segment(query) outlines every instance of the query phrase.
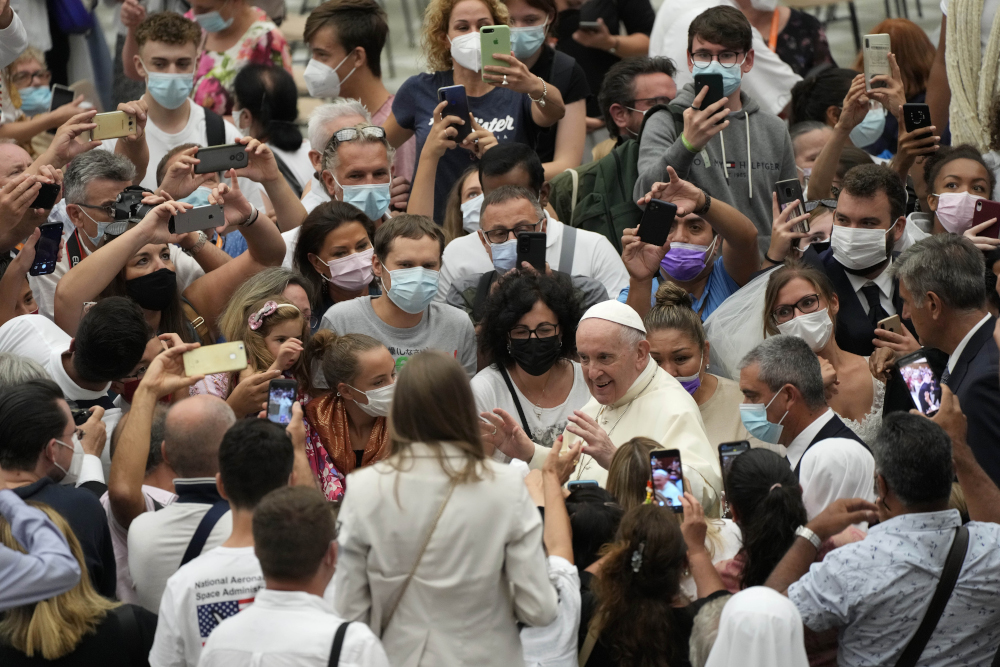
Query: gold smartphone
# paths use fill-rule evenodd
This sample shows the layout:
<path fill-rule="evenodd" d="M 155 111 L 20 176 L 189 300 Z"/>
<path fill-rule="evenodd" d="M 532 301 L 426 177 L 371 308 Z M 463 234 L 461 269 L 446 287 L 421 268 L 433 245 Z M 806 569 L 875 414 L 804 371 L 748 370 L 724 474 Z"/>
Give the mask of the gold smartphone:
<path fill-rule="evenodd" d="M 899 335 L 904 335 L 900 318 L 898 314 L 896 314 L 879 321 L 878 324 L 878 328 L 890 331 Z"/>
<path fill-rule="evenodd" d="M 130 136 L 134 136 L 137 131 L 136 119 L 134 115 L 121 111 L 96 114 L 92 121 L 98 126 L 90 131 L 89 141 L 102 140 Z"/>
<path fill-rule="evenodd" d="M 183 354 L 184 371 L 187 376 L 204 375 L 216 373 L 238 371 L 244 369 L 248 366 L 244 343 L 239 341 L 199 347 Z"/>

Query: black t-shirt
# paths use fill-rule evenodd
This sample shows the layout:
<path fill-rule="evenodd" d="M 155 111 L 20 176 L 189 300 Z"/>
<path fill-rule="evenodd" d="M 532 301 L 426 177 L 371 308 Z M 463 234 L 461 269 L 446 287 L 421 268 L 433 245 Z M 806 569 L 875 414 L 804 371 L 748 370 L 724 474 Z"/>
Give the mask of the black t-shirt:
<path fill-rule="evenodd" d="M 110 599 L 116 599 L 116 562 L 105 510 L 96 496 L 90 491 L 57 484 L 50 478 L 46 477 L 30 485 L 13 490 L 24 501 L 32 500 L 48 504 L 65 518 L 80 543 L 93 586 L 99 594 Z"/>
<path fill-rule="evenodd" d="M 649 0 L 588 0 L 578 9 L 571 9 L 559 12 L 556 23 L 557 49 L 573 56 L 584 71 L 592 94 L 588 99 L 587 112 L 588 117 L 602 117 L 596 98 L 599 93 L 605 74 L 621 58 L 600 49 L 586 47 L 572 39 L 572 34 L 577 30 L 580 21 L 595 21 L 601 17 L 612 35 L 619 35 L 621 23 L 628 34 L 639 33 L 650 35 L 656 15 Z"/>
<path fill-rule="evenodd" d="M 545 44 L 537 61 L 529 71 L 544 80 L 550 85 L 558 87 L 565 105 L 587 98 L 591 92 L 587 82 L 586 75 L 581 66 L 570 56 L 562 54 L 564 58 L 569 58 L 573 63 L 567 78 L 554 68 L 556 57 L 556 51 Z M 548 128 L 539 128 L 536 133 L 535 149 L 542 163 L 551 162 L 554 158 L 558 123 Z"/>
<path fill-rule="evenodd" d="M 138 637 L 130 636 L 122 627 L 121 614 L 128 612 L 121 608 L 110 611 L 92 634 L 86 634 L 72 653 L 53 661 L 44 660 L 38 652 L 31 658 L 10 647 L 0 645 L 0 666 L 13 667 L 43 665 L 50 667 L 91 667 L 99 665 L 103 667 L 148 667 L 148 656 L 154 640 L 157 619 L 156 615 L 137 605 L 126 605 L 134 611 Z"/>

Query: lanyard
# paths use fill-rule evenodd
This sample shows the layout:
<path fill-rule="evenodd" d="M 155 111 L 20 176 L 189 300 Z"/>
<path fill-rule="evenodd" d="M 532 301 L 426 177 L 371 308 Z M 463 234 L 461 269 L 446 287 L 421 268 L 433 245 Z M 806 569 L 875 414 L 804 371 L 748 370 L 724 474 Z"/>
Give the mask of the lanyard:
<path fill-rule="evenodd" d="M 771 23 L 768 45 L 772 52 L 776 51 L 777 39 L 779 33 L 778 28 L 780 20 L 779 13 L 780 9 L 776 8 L 773 13 Z"/>

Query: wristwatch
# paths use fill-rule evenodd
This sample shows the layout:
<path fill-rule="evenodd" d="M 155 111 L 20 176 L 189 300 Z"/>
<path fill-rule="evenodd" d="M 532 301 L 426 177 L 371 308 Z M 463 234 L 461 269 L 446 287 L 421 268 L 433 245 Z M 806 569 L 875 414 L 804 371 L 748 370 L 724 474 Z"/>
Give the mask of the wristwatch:
<path fill-rule="evenodd" d="M 246 220 L 238 224 L 242 228 L 247 228 L 253 225 L 256 221 L 259 215 L 259 210 L 252 204 L 250 204 L 252 210 L 251 211 Z"/>
<path fill-rule="evenodd" d="M 613 36 L 614 42 L 613 46 L 606 51 L 614 56 L 615 55 L 619 46 L 620 42 L 620 36 Z"/>
<path fill-rule="evenodd" d="M 795 531 L 795 536 L 802 537 L 811 543 L 818 552 L 822 542 L 818 535 L 810 529 L 805 526 L 800 526 Z"/>
<path fill-rule="evenodd" d="M 197 242 L 190 248 L 182 248 L 183 252 L 193 257 L 199 253 L 208 240 L 208 238 L 204 231 L 199 230 L 198 233 L 199 237 Z"/>
<path fill-rule="evenodd" d="M 707 214 L 711 207 L 712 199 L 706 191 L 702 189 L 702 192 L 705 198 L 705 202 L 702 207 L 701 207 L 696 210 L 692 212 L 702 218 L 706 214 Z"/>
<path fill-rule="evenodd" d="M 547 93 L 547 85 L 545 81 L 540 77 L 538 77 L 542 83 L 543 87 L 543 91 L 539 99 L 531 98 L 530 93 L 528 96 L 530 101 L 537 104 L 540 108 L 544 108 L 546 104 L 545 100 Z"/>

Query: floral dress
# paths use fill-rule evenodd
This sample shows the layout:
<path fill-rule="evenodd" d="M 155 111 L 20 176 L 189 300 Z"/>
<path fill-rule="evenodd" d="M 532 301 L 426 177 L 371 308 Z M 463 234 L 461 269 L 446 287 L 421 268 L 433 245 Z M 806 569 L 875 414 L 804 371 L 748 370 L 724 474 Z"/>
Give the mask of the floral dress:
<path fill-rule="evenodd" d="M 236 75 L 245 64 L 258 64 L 280 66 L 291 73 L 291 57 L 288 43 L 277 27 L 260 8 L 253 7 L 258 17 L 236 44 L 224 52 L 202 51 L 196 70 L 193 100 L 198 104 L 222 116 L 232 114 L 234 100 L 231 86 Z M 193 9 L 184 15 L 193 21 Z"/>

